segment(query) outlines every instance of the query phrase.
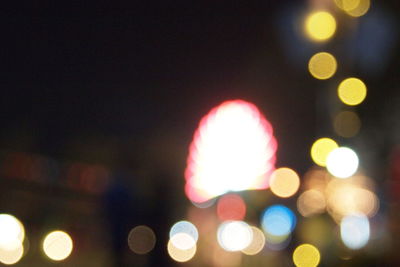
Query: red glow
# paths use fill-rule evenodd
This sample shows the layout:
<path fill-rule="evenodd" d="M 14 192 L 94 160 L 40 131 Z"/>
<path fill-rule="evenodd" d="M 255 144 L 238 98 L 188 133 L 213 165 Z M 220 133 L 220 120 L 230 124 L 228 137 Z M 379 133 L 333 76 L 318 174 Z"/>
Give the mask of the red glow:
<path fill-rule="evenodd" d="M 221 221 L 232 220 L 243 220 L 245 216 L 246 212 L 246 206 L 243 200 L 240 195 L 234 194 L 229 194 L 221 197 L 218 202 L 217 207 L 217 213 L 218 217 Z"/>

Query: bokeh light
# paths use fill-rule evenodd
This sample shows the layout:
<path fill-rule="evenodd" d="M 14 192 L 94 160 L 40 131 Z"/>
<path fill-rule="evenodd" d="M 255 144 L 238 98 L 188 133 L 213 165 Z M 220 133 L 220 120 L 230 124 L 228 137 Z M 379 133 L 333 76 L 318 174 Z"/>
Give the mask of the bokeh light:
<path fill-rule="evenodd" d="M 270 181 L 270 188 L 273 193 L 277 196 L 284 198 L 286 198 L 292 196 L 296 193 L 299 188 L 300 184 L 300 180 L 298 174 L 293 170 L 289 168 L 279 168 L 274 171 L 271 176 Z"/>
<path fill-rule="evenodd" d="M 335 58 L 332 54 L 325 52 L 321 52 L 312 56 L 309 61 L 308 68 L 310 73 L 314 78 L 322 80 L 328 79 L 332 77 L 335 73 L 337 68 L 337 63 Z"/>
<path fill-rule="evenodd" d="M 227 251 L 239 251 L 244 249 L 249 246 L 252 240 L 253 236 L 253 232 L 249 225 L 242 221 L 229 221 L 221 224 L 218 228 L 217 234 L 217 238 L 218 242 L 223 249 Z"/>
<path fill-rule="evenodd" d="M 170 257 L 174 260 L 178 262 L 186 262 L 192 259 L 196 253 L 197 249 L 197 248 L 196 244 L 190 248 L 188 249 L 180 249 L 175 246 L 174 245 L 171 239 L 170 239 L 167 246 L 168 253 Z"/>
<path fill-rule="evenodd" d="M 146 254 L 150 252 L 154 247 L 156 243 L 156 238 L 155 234 L 153 230 L 147 226 L 143 225 L 140 225 L 135 227 L 129 232 L 128 239 L 128 245 L 129 247 L 134 253 L 139 254 Z"/>
<path fill-rule="evenodd" d="M 243 220 L 245 216 L 246 212 L 246 205 L 241 196 L 236 194 L 226 194 L 228 195 L 224 195 L 218 200 L 217 209 L 217 213 L 218 217 L 221 221 L 232 220 Z"/>
<path fill-rule="evenodd" d="M 311 148 L 310 154 L 312 159 L 317 165 L 322 166 L 326 166 L 326 161 L 329 154 L 331 152 L 335 149 L 338 148 L 338 144 L 333 140 L 329 138 L 320 138 L 314 142 Z"/>
<path fill-rule="evenodd" d="M 184 233 L 190 236 L 194 241 L 195 242 L 197 242 L 199 234 L 198 235 L 198 231 L 195 225 L 188 221 L 179 221 L 172 226 L 169 233 L 169 237 L 171 238 L 177 234 L 182 233 Z"/>
<path fill-rule="evenodd" d="M 318 11 L 310 14 L 306 17 L 305 24 L 305 30 L 307 35 L 311 40 L 318 41 L 323 41 L 327 40 L 332 37 L 336 30 L 336 21 L 332 14 L 328 12 L 324 11 Z"/>
<path fill-rule="evenodd" d="M 242 250 L 243 253 L 247 255 L 255 255 L 257 254 L 264 248 L 265 244 L 265 237 L 263 232 L 258 228 L 254 226 L 251 226 L 252 233 L 252 239 L 249 245 L 243 249 Z"/>
<path fill-rule="evenodd" d="M 335 0 L 335 4 L 341 9 L 347 12 L 356 9 L 360 4 L 360 0 Z"/>
<path fill-rule="evenodd" d="M 269 175 L 274 169 L 277 143 L 272 134 L 272 128 L 254 104 L 240 100 L 224 102 L 210 111 L 201 121 L 190 146 L 187 167 L 185 173 L 186 182 L 185 191 L 189 199 L 194 202 L 204 202 L 212 198 L 226 193 L 230 191 L 236 191 L 267 188 Z"/>
<path fill-rule="evenodd" d="M 336 133 L 340 136 L 348 138 L 353 137 L 358 134 L 359 131 L 361 127 L 361 123 L 360 119 L 357 114 L 357 113 L 350 111 L 342 111 L 335 116 L 334 121 L 334 129 Z"/>
<path fill-rule="evenodd" d="M 296 218 L 294 214 L 290 209 L 283 205 L 277 204 L 279 205 L 273 205 L 266 209 L 262 215 L 261 222 L 262 227 L 265 232 L 271 235 L 279 237 L 286 236 L 292 232 L 295 227 L 296 223 Z"/>
<path fill-rule="evenodd" d="M 370 236 L 370 227 L 368 218 L 362 214 L 352 214 L 344 217 L 340 224 L 340 232 L 341 238 L 344 244 L 349 248 L 354 250 L 359 249 L 363 247 L 368 243 Z"/>
<path fill-rule="evenodd" d="M 318 265 L 320 261 L 320 253 L 318 249 L 314 246 L 310 244 L 303 244 L 299 246 L 298 246 L 293 253 L 293 260 L 294 264 L 298 267 L 314 267 Z"/>
<path fill-rule="evenodd" d="M 362 16 L 366 14 L 370 8 L 371 3 L 370 0 L 359 0 L 357 6 L 354 8 L 347 10 L 345 10 L 347 14 L 353 17 L 358 17 Z"/>
<path fill-rule="evenodd" d="M 57 261 L 65 260 L 71 253 L 73 248 L 73 242 L 71 238 L 66 232 L 60 231 L 53 231 L 48 234 L 45 238 L 43 242 L 43 250 L 48 257 L 52 260 Z"/>
<path fill-rule="evenodd" d="M 357 154 L 351 149 L 347 147 L 339 147 L 330 152 L 327 158 L 327 169 L 329 173 L 336 177 L 341 178 L 347 178 L 354 174 L 358 170 L 359 160 Z"/>
<path fill-rule="evenodd" d="M 173 235 L 170 239 L 170 240 L 174 246 L 175 247 L 181 250 L 187 250 L 195 246 L 196 244 L 196 242 L 192 236 L 186 233 L 184 233 L 180 232 Z"/>
<path fill-rule="evenodd" d="M 9 214 L 0 214 L 0 248 L 5 250 L 9 250 L 11 251 L 15 249 L 20 247 L 25 237 L 25 230 L 23 224 L 15 217 Z"/>
<path fill-rule="evenodd" d="M 359 104 L 365 100 L 367 92 L 366 84 L 365 86 L 364 82 L 357 78 L 347 78 L 340 83 L 338 87 L 338 96 L 341 101 L 345 104 L 352 106 L 358 105 Z"/>
<path fill-rule="evenodd" d="M 24 252 L 24 248 L 22 243 L 17 243 L 19 244 L 11 248 L 6 248 L 0 247 L 0 262 L 6 265 L 11 265 L 15 264 L 19 261 L 20 261 L 22 257 Z"/>
<path fill-rule="evenodd" d="M 336 226 L 331 220 L 327 220 L 326 216 L 315 216 L 299 222 L 298 227 L 296 234 L 300 241 L 306 243 L 313 244 L 321 250 L 330 246 L 332 241 L 332 236 L 333 232 L 332 228 Z"/>
<path fill-rule="evenodd" d="M 317 190 L 311 189 L 302 193 L 297 200 L 297 208 L 299 212 L 302 216 L 307 217 L 317 214 L 323 213 L 325 211 L 326 207 L 326 203 L 324 194 Z"/>

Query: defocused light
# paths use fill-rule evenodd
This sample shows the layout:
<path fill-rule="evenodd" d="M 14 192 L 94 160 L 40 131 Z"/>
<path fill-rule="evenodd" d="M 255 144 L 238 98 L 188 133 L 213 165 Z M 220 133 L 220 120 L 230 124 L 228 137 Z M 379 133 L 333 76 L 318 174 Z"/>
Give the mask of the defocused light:
<path fill-rule="evenodd" d="M 212 198 L 226 193 L 230 191 L 237 191 L 253 189 L 267 189 L 269 175 L 274 170 L 275 158 L 275 152 L 277 148 L 277 144 L 272 132 L 272 128 L 254 104 L 240 100 L 225 102 L 210 111 L 201 121 L 190 146 L 187 167 L 185 173 L 186 182 L 185 191 L 189 199 L 194 202 L 204 202 Z"/>
<path fill-rule="evenodd" d="M 241 196 L 236 194 L 228 194 L 223 196 L 218 200 L 217 209 L 217 214 L 220 220 L 224 221 L 227 220 L 243 220 L 245 216 L 246 212 L 246 206 Z"/>
<path fill-rule="evenodd" d="M 324 41 L 332 37 L 335 32 L 336 28 L 336 21 L 334 17 L 328 12 L 324 11 L 317 11 L 319 12 L 314 12 L 307 16 L 305 23 L 305 28 L 306 32 L 310 39 L 317 41 Z"/>
<path fill-rule="evenodd" d="M 314 78 L 322 80 L 328 79 L 332 77 L 335 73 L 337 68 L 337 63 L 335 57 L 329 53 L 325 52 L 321 52 L 312 56 L 309 61 L 308 68 L 310 73 Z"/>
<path fill-rule="evenodd" d="M 209 266 L 218 267 L 239 267 L 243 265 L 241 265 L 242 259 L 242 254 L 241 252 L 237 252 L 227 251 L 218 246 L 217 247 L 212 249 L 212 265 Z"/>
<path fill-rule="evenodd" d="M 353 10 L 359 6 L 360 2 L 360 0 L 335 0 L 336 5 L 341 9 L 347 12 Z"/>
<path fill-rule="evenodd" d="M 128 245 L 130 249 L 134 252 L 138 254 L 146 254 L 150 252 L 154 247 L 156 242 L 156 238 L 155 234 L 152 229 L 147 226 L 143 225 L 142 225 L 134 227 L 129 233 L 128 238 Z"/>
<path fill-rule="evenodd" d="M 266 246 L 270 249 L 274 251 L 279 251 L 285 249 L 289 244 L 291 240 L 291 236 L 290 234 L 284 235 L 279 236 L 271 234 L 267 232 L 265 232 L 266 244 Z"/>
<path fill-rule="evenodd" d="M 340 178 L 347 178 L 354 174 L 358 170 L 359 160 L 357 155 L 352 149 L 345 147 L 340 147 L 335 149 L 328 155 L 327 160 L 327 170 L 334 176 Z"/>
<path fill-rule="evenodd" d="M 194 226 L 191 222 L 185 221 L 179 221 L 172 226 L 170 231 L 169 236 L 171 238 L 177 234 L 182 233 L 184 233 L 190 236 L 194 242 L 197 242 L 199 234 L 198 235 L 198 231 L 195 225 Z M 173 244 L 179 248 L 179 246 L 175 243 Z"/>
<path fill-rule="evenodd" d="M 71 237 L 66 233 L 62 231 L 53 231 L 46 236 L 43 243 L 43 249 L 46 255 L 52 260 L 56 261 L 60 261 L 65 259 L 71 254 L 73 247 L 73 243 Z"/>
<path fill-rule="evenodd" d="M 0 214 L 0 249 L 3 249 L 12 251 L 20 247 L 25 237 L 25 230 L 23 224 L 15 217 L 9 214 Z"/>
<path fill-rule="evenodd" d="M 188 250 L 193 247 L 196 246 L 196 242 L 192 236 L 186 233 L 184 233 L 180 232 L 182 233 L 177 233 L 173 235 L 170 239 L 175 248 L 182 250 Z"/>
<path fill-rule="evenodd" d="M 360 214 L 347 215 L 349 216 L 344 217 L 340 224 L 340 232 L 343 243 L 349 248 L 354 250 L 359 249 L 363 247 L 368 243 L 370 235 L 370 229 L 369 222 L 368 218 L 364 215 Z"/>
<path fill-rule="evenodd" d="M 354 106 L 360 104 L 365 98 L 367 93 L 367 89 L 364 83 L 364 82 L 357 78 L 347 78 L 340 83 L 338 87 L 338 95 L 341 101 L 346 104 L 352 106 Z"/>
<path fill-rule="evenodd" d="M 307 217 L 317 214 L 323 213 L 324 212 L 326 207 L 326 203 L 324 195 L 320 191 L 311 189 L 302 193 L 299 197 L 297 201 L 297 207 L 299 212 L 302 216 Z"/>
<path fill-rule="evenodd" d="M 336 133 L 340 136 L 348 138 L 352 137 L 358 134 L 359 131 L 361 126 L 361 122 L 358 116 L 355 112 L 349 111 L 343 111 L 341 112 L 335 116 L 334 123 L 334 129 Z"/>
<path fill-rule="evenodd" d="M 320 261 L 320 254 L 318 249 L 312 245 L 308 244 L 302 244 L 296 248 L 293 254 L 293 260 L 294 264 L 298 267 L 314 267 L 318 265 Z"/>
<path fill-rule="evenodd" d="M 300 180 L 298 174 L 293 170 L 289 168 L 279 168 L 272 173 L 270 180 L 270 187 L 272 192 L 277 196 L 284 198 L 290 197 L 296 193 L 300 185 Z"/>
<path fill-rule="evenodd" d="M 246 248 L 242 249 L 242 252 L 247 255 L 255 255 L 257 254 L 264 248 L 265 244 L 265 238 L 264 234 L 259 228 L 252 226 L 251 225 L 252 233 L 253 233 L 251 242 L 250 243 Z"/>
<path fill-rule="evenodd" d="M 228 251 L 238 251 L 242 250 L 247 247 L 251 243 L 253 236 L 253 232 L 249 225 L 242 221 L 232 221 L 226 222 L 221 224 L 218 228 L 217 236 L 218 242 L 222 248 Z"/>
<path fill-rule="evenodd" d="M 348 15 L 355 17 L 359 17 L 365 15 L 368 11 L 370 7 L 370 0 L 359 0 L 359 1 L 358 5 L 354 8 L 349 10 L 345 10 Z"/>
<path fill-rule="evenodd" d="M 321 193 L 324 192 L 326 187 L 330 180 L 331 176 L 326 170 L 326 168 L 316 167 L 318 166 L 313 166 L 304 174 L 303 181 L 302 183 L 305 190 L 312 189 L 314 189 L 320 191 Z"/>
<path fill-rule="evenodd" d="M 190 248 L 185 250 L 180 249 L 174 246 L 172 240 L 169 240 L 167 247 L 168 253 L 172 259 L 178 262 L 186 262 L 193 258 L 196 253 L 197 248 L 196 244 Z"/>
<path fill-rule="evenodd" d="M 321 249 L 326 247 L 330 245 L 332 241 L 332 230 L 333 226 L 331 220 L 327 220 L 324 216 L 314 216 L 314 217 L 303 220 L 299 223 L 298 228 L 296 232 L 296 237 L 303 242 L 313 244 Z"/>
<path fill-rule="evenodd" d="M 271 235 L 276 236 L 286 236 L 292 232 L 295 227 L 296 223 L 296 218 L 294 214 L 290 209 L 285 206 L 281 205 L 273 205 L 266 209 L 263 214 L 261 219 L 261 223 L 263 230 Z"/>
<path fill-rule="evenodd" d="M 330 152 L 331 152 L 338 147 L 337 143 L 333 140 L 329 138 L 320 138 L 314 142 L 311 148 L 311 157 L 312 159 L 317 165 L 322 166 L 326 166 L 326 160 Z"/>
<path fill-rule="evenodd" d="M 17 243 L 19 244 L 15 247 L 6 249 L 2 247 L 0 247 L 0 262 L 6 265 L 12 265 L 16 263 L 22 258 L 24 250 L 22 243 Z"/>

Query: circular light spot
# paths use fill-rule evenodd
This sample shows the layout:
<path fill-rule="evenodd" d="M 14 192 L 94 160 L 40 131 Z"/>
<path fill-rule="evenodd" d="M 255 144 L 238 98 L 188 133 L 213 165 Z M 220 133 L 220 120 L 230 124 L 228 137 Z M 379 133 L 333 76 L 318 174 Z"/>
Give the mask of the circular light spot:
<path fill-rule="evenodd" d="M 355 112 L 349 111 L 343 111 L 336 115 L 336 116 L 334 120 L 334 129 L 336 133 L 340 136 L 348 138 L 352 137 L 358 134 L 359 131 L 361 126 L 361 122 L 358 116 Z"/>
<path fill-rule="evenodd" d="M 353 10 L 359 6 L 360 2 L 360 0 L 335 0 L 336 5 L 341 9 L 347 12 Z"/>
<path fill-rule="evenodd" d="M 150 252 L 154 247 L 156 243 L 156 238 L 155 234 L 152 229 L 147 226 L 143 225 L 141 225 L 133 228 L 130 232 L 128 236 L 128 245 L 130 249 L 134 252 L 138 254 L 146 254 Z"/>
<path fill-rule="evenodd" d="M 0 249 L 0 262 L 6 265 L 12 265 L 16 263 L 22 258 L 24 250 L 22 243 L 20 243 L 15 247 L 6 249 L 2 247 Z"/>
<path fill-rule="evenodd" d="M 170 239 L 167 246 L 168 253 L 172 259 L 178 262 L 186 262 L 193 258 L 196 252 L 197 248 L 196 244 L 190 248 L 189 249 L 185 249 L 183 250 L 178 248 L 174 246 L 174 244 L 171 239 Z"/>
<path fill-rule="evenodd" d="M 0 214 L 0 248 L 11 251 L 18 248 L 23 241 L 25 237 L 25 230 L 23 224 L 15 217 L 9 214 Z"/>
<path fill-rule="evenodd" d="M 222 196 L 219 200 L 217 206 L 217 214 L 220 220 L 224 221 L 227 220 L 243 220 L 245 216 L 246 210 L 246 206 L 241 196 L 236 194 L 229 194 Z"/>
<path fill-rule="evenodd" d="M 286 236 L 292 232 L 295 227 L 296 223 L 296 218 L 294 214 L 290 209 L 285 206 L 281 205 L 273 205 L 265 210 L 262 216 L 261 222 L 263 230 L 267 233 L 274 236 Z"/>
<path fill-rule="evenodd" d="M 314 12 L 307 16 L 305 23 L 305 29 L 307 34 L 310 39 L 317 41 L 323 41 L 327 40 L 332 37 L 335 32 L 336 28 L 336 21 L 334 17 L 328 12 L 324 11 L 317 11 L 319 12 Z"/>
<path fill-rule="evenodd" d="M 272 173 L 270 180 L 270 187 L 272 192 L 276 195 L 280 197 L 285 198 L 289 197 L 295 194 L 299 188 L 300 184 L 300 180 L 298 174 L 293 170 L 289 168 L 279 168 Z"/>
<path fill-rule="evenodd" d="M 370 231 L 369 220 L 365 215 L 361 214 L 355 214 L 344 217 L 340 224 L 340 230 L 341 238 L 344 244 L 349 248 L 354 250 L 359 249 L 363 247 L 368 243 L 370 235 Z"/>
<path fill-rule="evenodd" d="M 318 249 L 312 245 L 308 244 L 302 244 L 296 248 L 293 254 L 293 260 L 294 264 L 298 267 L 314 267 L 318 265 L 320 261 L 320 254 Z"/>
<path fill-rule="evenodd" d="M 247 248 L 242 249 L 242 252 L 247 255 L 255 255 L 257 254 L 264 248 L 265 244 L 265 238 L 264 234 L 259 228 L 252 226 L 251 227 L 253 233 L 253 237 L 250 244 L 246 247 Z"/>
<path fill-rule="evenodd" d="M 346 147 L 340 147 L 335 149 L 328 155 L 327 162 L 327 170 L 334 176 L 340 178 L 347 178 L 353 175 L 358 169 L 359 161 L 357 154 L 351 149 Z"/>
<path fill-rule="evenodd" d="M 238 251 L 242 250 L 247 247 L 251 243 L 253 236 L 252 230 L 248 224 L 242 221 L 232 221 L 226 222 L 221 224 L 218 228 L 217 235 L 218 242 L 223 249 L 227 251 Z"/>
<path fill-rule="evenodd" d="M 193 237 L 186 233 L 181 233 L 183 232 L 173 235 L 170 239 L 170 241 L 173 243 L 174 247 L 175 247 L 181 250 L 187 250 L 191 248 L 196 245 L 196 241 L 193 238 Z"/>
<path fill-rule="evenodd" d="M 171 238 L 177 234 L 182 233 L 184 233 L 190 236 L 194 241 L 195 242 L 197 242 L 199 234 L 198 235 L 198 231 L 195 225 L 188 221 L 179 221 L 172 226 L 170 231 L 169 236 Z"/>
<path fill-rule="evenodd" d="M 370 7 L 370 0 L 359 0 L 359 1 L 358 5 L 354 8 L 350 10 L 345 10 L 347 14 L 353 17 L 359 17 L 365 15 L 368 11 Z"/>
<path fill-rule="evenodd" d="M 62 231 L 53 231 L 46 236 L 43 243 L 43 249 L 46 255 L 52 260 L 56 261 L 60 261 L 65 259 L 71 254 L 73 247 L 73 243 L 71 237 L 66 233 Z"/>
<path fill-rule="evenodd" d="M 366 86 L 365 86 L 364 82 L 357 78 L 347 78 L 340 83 L 338 89 L 338 95 L 341 101 L 346 104 L 352 106 L 354 106 L 360 104 L 366 98 L 367 90 Z"/>
<path fill-rule="evenodd" d="M 328 79 L 332 77 L 335 73 L 337 68 L 337 63 L 335 57 L 329 53 L 325 52 L 321 52 L 312 56 L 309 61 L 308 68 L 310 73 L 314 78 L 322 80 Z"/>
<path fill-rule="evenodd" d="M 304 192 L 300 195 L 297 201 L 297 207 L 299 212 L 302 216 L 307 217 L 317 214 L 319 214 L 324 212 L 326 207 L 326 203 L 324 195 L 320 191 L 312 189 Z"/>
<path fill-rule="evenodd" d="M 333 140 L 329 138 L 320 138 L 314 142 L 311 148 L 311 157 L 312 159 L 317 165 L 322 166 L 326 166 L 326 161 L 329 154 L 331 152 L 335 149 L 338 148 L 338 144 Z"/>

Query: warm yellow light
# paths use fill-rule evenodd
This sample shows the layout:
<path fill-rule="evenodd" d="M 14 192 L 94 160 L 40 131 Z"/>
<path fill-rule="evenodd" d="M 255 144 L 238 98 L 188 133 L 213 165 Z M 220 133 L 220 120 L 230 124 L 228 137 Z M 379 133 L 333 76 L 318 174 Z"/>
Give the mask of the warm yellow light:
<path fill-rule="evenodd" d="M 247 255 L 255 255 L 257 254 L 264 248 L 265 244 L 265 238 L 264 234 L 259 228 L 252 226 L 251 227 L 253 233 L 253 237 L 251 242 L 247 247 L 242 250 L 243 253 Z"/>
<path fill-rule="evenodd" d="M 336 133 L 340 136 L 348 138 L 352 137 L 358 134 L 359 131 L 361 126 L 361 122 L 358 116 L 355 112 L 349 111 L 342 111 L 335 116 L 334 123 L 334 129 Z"/>
<path fill-rule="evenodd" d="M 334 17 L 328 12 L 324 11 L 317 11 L 319 12 L 314 12 L 307 16 L 305 23 L 305 29 L 307 34 L 310 39 L 317 41 L 324 41 L 332 37 L 335 32 L 336 28 L 336 21 Z"/>
<path fill-rule="evenodd" d="M 338 144 L 333 140 L 329 138 L 321 138 L 316 141 L 313 144 L 311 148 L 311 157 L 312 159 L 317 165 L 322 166 L 326 166 L 326 161 L 328 156 L 330 152 L 337 148 L 338 148 Z"/>
<path fill-rule="evenodd" d="M 365 15 L 368 11 L 370 7 L 370 0 L 359 0 L 359 1 L 358 5 L 354 8 L 349 10 L 345 10 L 347 14 L 353 17 L 359 17 Z"/>
<path fill-rule="evenodd" d="M 25 230 L 23 225 L 17 218 L 12 215 L 8 214 L 0 214 L 0 248 L 11 251 L 18 248 L 23 241 L 25 237 Z"/>
<path fill-rule="evenodd" d="M 341 9 L 347 12 L 356 9 L 360 4 L 360 0 L 335 0 L 336 5 Z"/>
<path fill-rule="evenodd" d="M 365 85 L 360 79 L 354 78 L 347 78 L 340 83 L 338 89 L 338 95 L 341 101 L 346 104 L 352 106 L 360 104 L 365 98 L 367 93 L 367 89 Z"/>
<path fill-rule="evenodd" d="M 180 249 L 175 246 L 174 245 L 171 239 L 170 239 L 168 243 L 167 248 L 169 254 L 172 259 L 178 262 L 186 262 L 193 258 L 194 254 L 195 255 L 197 248 L 196 244 L 194 244 L 191 248 L 187 249 Z"/>
<path fill-rule="evenodd" d="M 323 213 L 324 212 L 326 207 L 326 203 L 325 198 L 323 193 L 317 190 L 312 189 L 304 192 L 300 195 L 297 201 L 297 207 L 299 212 L 302 216 L 307 217 L 317 214 Z"/>
<path fill-rule="evenodd" d="M 335 73 L 337 68 L 337 63 L 335 57 L 329 53 L 325 52 L 321 52 L 312 56 L 309 61 L 308 68 L 310 73 L 314 78 L 322 80 L 328 79 L 332 77 Z"/>
<path fill-rule="evenodd" d="M 320 254 L 318 249 L 312 245 L 308 244 L 302 244 L 296 248 L 293 254 L 293 258 L 294 264 L 298 267 L 314 267 L 318 265 L 320 261 Z"/>
<path fill-rule="evenodd" d="M 289 168 L 279 168 L 274 171 L 271 176 L 270 181 L 270 186 L 271 190 L 275 195 L 280 197 L 285 198 L 289 197 L 295 194 L 299 188 L 300 184 L 300 180 L 298 174 L 293 170 Z"/>
<path fill-rule="evenodd" d="M 73 247 L 73 243 L 71 237 L 66 233 L 62 231 L 53 231 L 46 236 L 43 242 L 43 249 L 46 255 L 51 259 L 55 261 L 60 261 L 65 259 L 71 254 Z"/>
<path fill-rule="evenodd" d="M 22 258 L 24 250 L 22 243 L 19 243 L 16 247 L 9 249 L 0 248 L 0 262 L 6 265 L 12 265 L 16 263 Z"/>

